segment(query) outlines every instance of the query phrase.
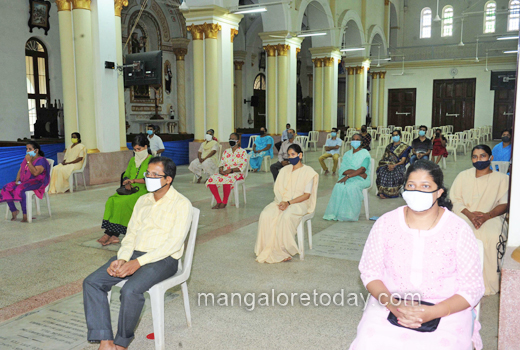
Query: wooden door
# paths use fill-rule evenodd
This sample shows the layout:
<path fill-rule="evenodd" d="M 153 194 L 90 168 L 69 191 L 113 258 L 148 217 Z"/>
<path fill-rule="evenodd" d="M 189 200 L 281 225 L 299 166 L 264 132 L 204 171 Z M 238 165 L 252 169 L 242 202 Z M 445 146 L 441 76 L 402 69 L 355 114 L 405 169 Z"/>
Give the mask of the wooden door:
<path fill-rule="evenodd" d="M 401 126 L 403 129 L 407 126 L 415 125 L 416 111 L 416 88 L 411 88 L 407 89 L 388 89 L 388 120 L 387 125 Z"/>
<path fill-rule="evenodd" d="M 432 122 L 432 126 L 454 125 L 454 132 L 468 130 L 474 127 L 475 103 L 475 96 L 476 78 L 471 79 L 458 79 L 434 80 L 433 93 Z"/>
<path fill-rule="evenodd" d="M 254 127 L 255 129 L 259 129 L 266 126 L 266 90 L 259 90 L 255 89 L 254 92 L 254 96 L 258 96 L 258 104 L 254 109 Z"/>
<path fill-rule="evenodd" d="M 514 116 L 515 90 L 503 89 L 495 90 L 494 110 L 493 121 L 493 139 L 501 139 L 502 131 L 506 129 L 512 129 Z"/>

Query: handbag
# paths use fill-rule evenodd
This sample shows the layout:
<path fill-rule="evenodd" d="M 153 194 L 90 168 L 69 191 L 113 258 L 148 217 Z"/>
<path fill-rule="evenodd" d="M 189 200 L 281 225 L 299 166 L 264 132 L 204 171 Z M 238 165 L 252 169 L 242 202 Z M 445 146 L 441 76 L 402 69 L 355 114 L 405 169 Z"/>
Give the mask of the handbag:
<path fill-rule="evenodd" d="M 133 185 L 131 190 L 127 190 L 125 186 L 123 185 L 122 184 L 125 180 L 130 179 L 126 177 L 122 177 L 121 181 L 121 187 L 116 190 L 116 192 L 120 195 L 130 195 L 135 193 L 139 191 L 139 187 L 133 187 Z M 142 164 L 138 167 L 137 171 L 137 175 L 136 173 L 135 179 L 137 179 L 139 173 L 141 168 Z M 124 174 L 123 172 L 122 176 Z"/>
<path fill-rule="evenodd" d="M 388 321 L 393 325 L 415 331 L 422 332 L 434 332 L 437 328 L 439 324 L 440 320 L 440 318 L 438 318 L 434 319 L 422 324 L 419 328 L 409 328 L 402 325 L 398 323 L 397 317 L 391 312 L 390 312 L 387 318 Z M 435 305 L 435 304 L 423 301 L 421 301 L 421 304 L 431 306 Z"/>

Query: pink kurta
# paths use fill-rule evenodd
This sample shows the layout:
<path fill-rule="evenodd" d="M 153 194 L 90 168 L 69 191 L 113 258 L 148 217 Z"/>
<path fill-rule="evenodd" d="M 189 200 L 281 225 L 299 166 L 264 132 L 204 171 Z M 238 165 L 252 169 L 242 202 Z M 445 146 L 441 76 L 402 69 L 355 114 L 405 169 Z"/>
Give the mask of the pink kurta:
<path fill-rule="evenodd" d="M 371 296 L 358 327 L 357 336 L 349 349 L 354 350 L 371 350 L 375 349 L 396 350 L 449 350 L 472 350 L 472 339 L 477 350 L 482 349 L 478 321 L 473 322 L 472 309 L 477 305 L 484 293 L 484 287 L 480 257 L 475 237 L 469 225 L 450 211 L 445 210 L 439 222 L 431 231 L 410 230 L 405 221 L 403 206 L 382 216 L 374 225 L 367 240 L 359 266 L 362 281 L 365 286 L 372 281 L 381 280 L 391 293 L 399 293 L 403 298 L 405 293 L 419 293 L 423 300 L 436 304 L 456 294 L 460 295 L 466 299 L 472 308 L 441 318 L 438 328 L 434 332 L 424 333 L 392 325 L 387 319 L 389 311 L 381 305 Z"/>
<path fill-rule="evenodd" d="M 239 147 L 234 153 L 231 148 L 229 148 L 224 151 L 219 166 L 223 168 L 224 171 L 235 168 L 239 168 L 241 172 L 227 174 L 225 175 L 215 174 L 209 177 L 206 183 L 206 186 L 211 185 L 215 185 L 219 186 L 227 184 L 233 185 L 230 187 L 234 188 L 235 181 L 243 180 L 244 178 L 243 172 L 246 166 L 248 159 L 247 151 Z"/>

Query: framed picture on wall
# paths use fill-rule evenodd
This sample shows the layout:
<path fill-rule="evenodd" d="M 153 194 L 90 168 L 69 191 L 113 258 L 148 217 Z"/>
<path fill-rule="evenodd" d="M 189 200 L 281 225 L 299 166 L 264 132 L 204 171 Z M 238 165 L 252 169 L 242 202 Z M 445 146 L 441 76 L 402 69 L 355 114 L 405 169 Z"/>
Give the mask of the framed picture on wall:
<path fill-rule="evenodd" d="M 39 28 L 44 30 L 46 36 L 50 28 L 49 17 L 50 10 L 51 4 L 49 1 L 41 0 L 29 0 L 30 9 L 29 12 L 30 15 L 28 23 L 29 28 L 32 34 L 33 28 Z"/>

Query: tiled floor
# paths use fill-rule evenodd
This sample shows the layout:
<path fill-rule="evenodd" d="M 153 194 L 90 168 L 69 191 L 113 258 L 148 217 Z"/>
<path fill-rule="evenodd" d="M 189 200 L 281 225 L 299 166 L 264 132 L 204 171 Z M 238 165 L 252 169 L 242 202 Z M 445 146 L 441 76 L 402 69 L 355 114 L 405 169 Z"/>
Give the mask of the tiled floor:
<path fill-rule="evenodd" d="M 255 263 L 254 249 L 258 215 L 273 198 L 271 173 L 251 173 L 247 179 L 247 204 L 236 208 L 232 206 L 218 211 L 210 209 L 210 192 L 201 184 L 194 184 L 186 166 L 180 166 L 174 186 L 202 210 L 192 273 L 189 284 L 193 326 L 187 329 L 181 297 L 166 301 L 166 349 L 270 349 L 274 348 L 327 349 L 346 349 L 355 337 L 357 324 L 362 314 L 362 299 L 367 297 L 359 277 L 356 251 L 335 256 L 326 250 L 334 240 L 343 239 L 345 252 L 359 246 L 360 237 L 366 235 L 374 221 L 366 221 L 363 209 L 358 223 L 338 223 L 321 220 L 336 178 L 321 175 L 316 215 L 312 222 L 317 252 L 306 254 L 304 262 L 296 256 L 292 262 L 272 265 Z M 0 323 L 0 348 L 13 349 L 97 349 L 97 345 L 89 345 L 84 338 L 73 344 L 62 337 L 69 323 L 76 336 L 84 330 L 80 293 L 82 279 L 115 254 L 114 249 L 100 249 L 94 241 L 103 234 L 100 225 L 106 199 L 119 185 L 115 183 L 51 197 L 52 218 L 48 217 L 43 204 L 43 214 L 30 224 L 5 221 L 0 226 Z M 281 293 L 310 293 L 311 305 L 303 306 L 295 299 L 295 306 L 257 306 L 251 311 L 249 306 L 208 306 L 198 305 L 197 293 L 263 293 L 273 293 L 277 296 Z M 496 349 L 498 322 L 498 296 L 483 299 L 481 319 L 484 349 Z M 145 338 L 152 330 L 151 312 L 145 309 L 131 349 L 154 349 L 153 341 Z M 370 216 L 378 216 L 403 204 L 403 199 L 381 200 L 375 197 L 373 190 L 370 195 Z M 459 172 L 471 166 L 469 157 L 459 153 L 458 163 L 449 160 L 445 174 L 448 187 Z M 321 293 L 339 294 L 335 300 L 339 300 L 343 290 L 345 306 L 322 306 L 319 301 Z M 53 343 L 42 343 L 41 320 L 50 317 L 61 321 L 62 325 L 54 325 L 54 335 L 45 323 L 46 341 L 54 337 Z M 309 152 L 306 163 L 318 170 L 318 152 Z M 312 300 L 312 294 L 315 289 L 318 296 L 317 307 Z M 348 306 L 354 303 L 354 296 L 360 306 Z M 322 303 L 327 303 L 327 297 L 323 294 Z M 173 290 L 174 296 L 181 291 Z"/>

